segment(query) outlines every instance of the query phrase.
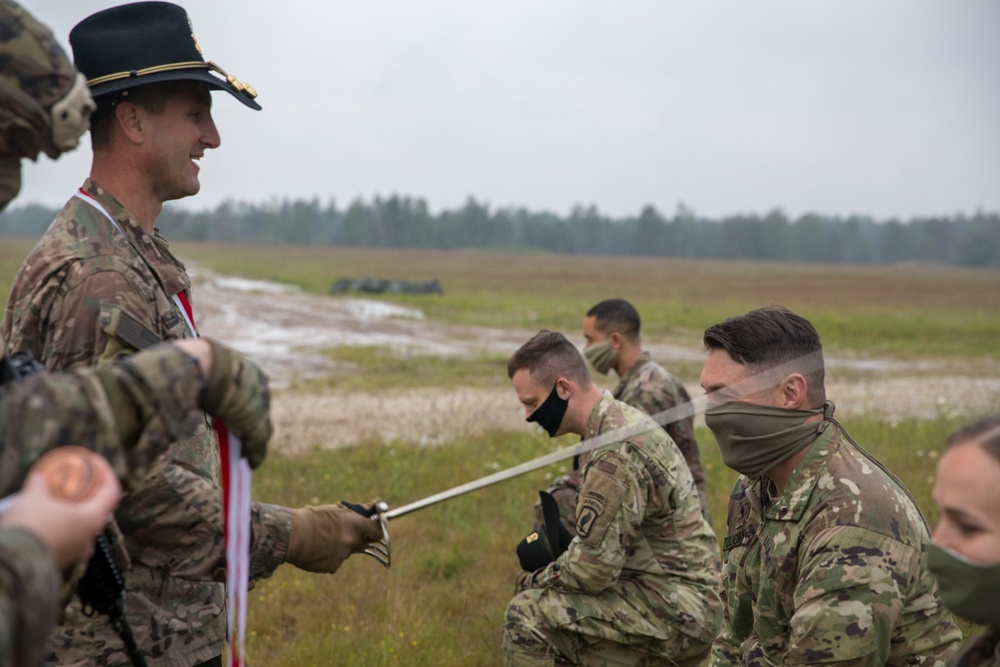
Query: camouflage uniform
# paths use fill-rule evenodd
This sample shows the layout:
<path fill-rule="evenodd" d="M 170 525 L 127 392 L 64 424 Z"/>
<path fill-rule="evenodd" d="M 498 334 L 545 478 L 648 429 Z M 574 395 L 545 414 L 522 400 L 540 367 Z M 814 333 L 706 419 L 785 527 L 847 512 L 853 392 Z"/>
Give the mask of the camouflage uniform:
<path fill-rule="evenodd" d="M 113 466 L 127 489 L 139 483 L 172 441 L 194 432 L 203 420 L 198 400 L 204 381 L 195 361 L 173 346 L 161 346 L 112 367 L 85 370 L 70 374 L 39 374 L 0 385 L 0 496 L 6 496 L 20 488 L 32 463 L 46 451 L 65 444 L 80 444 L 102 454 Z M 2 529 L 0 537 L 0 664 L 33 665 L 41 662 L 60 604 L 59 593 L 63 578 L 47 548 L 26 530 Z M 5 346 L 0 338 L 0 355 Z"/>
<path fill-rule="evenodd" d="M 760 485 L 741 475 L 730 498 L 727 536 L 724 543 L 723 598 L 726 604 L 726 623 L 713 648 L 712 665 L 943 665 L 960 641 L 962 635 L 938 597 L 936 585 L 925 565 L 930 536 L 919 510 L 896 480 L 842 436 L 837 428 L 829 428 L 817 438 L 792 474 L 780 496 L 761 492 Z"/>
<path fill-rule="evenodd" d="M 1000 667 L 1000 628 L 992 627 L 982 633 L 968 640 L 948 662 L 948 667 Z"/>
<path fill-rule="evenodd" d="M 586 665 L 654 665 L 697 664 L 706 654 L 722 623 L 722 608 L 718 593 L 720 564 L 716 536 L 701 514 L 691 475 L 674 443 L 648 416 L 605 393 L 589 418 L 586 439 L 620 429 L 628 429 L 621 440 L 582 456 L 580 498 L 577 510 L 577 536 L 558 559 L 524 580 L 525 589 L 514 597 L 506 608 L 504 646 L 506 664 L 517 666 L 553 665 L 556 658 Z"/>
<path fill-rule="evenodd" d="M 638 360 L 624 375 L 612 393 L 616 399 L 640 409 L 650 415 L 654 415 L 684 403 L 690 403 L 691 399 L 682 382 L 650 358 L 648 352 L 643 352 Z M 705 479 L 697 443 L 694 433 L 694 419 L 690 416 L 669 424 L 664 427 L 679 448 L 692 474 L 703 513 L 711 525 L 711 520 L 705 488 Z"/>
<path fill-rule="evenodd" d="M 648 353 L 643 352 L 635 364 L 627 371 L 613 391 L 614 398 L 641 410 L 651 416 L 692 400 L 683 384 L 661 366 L 651 360 Z M 704 472 L 701 464 L 698 445 L 694 435 L 693 417 L 688 417 L 664 426 L 666 431 L 678 446 L 692 474 L 703 514 L 711 526 L 712 522 L 705 489 Z M 575 520 L 575 510 L 579 488 L 579 471 L 577 465 L 573 470 L 555 480 L 547 491 L 556 499 L 564 525 L 573 533 Z M 542 521 L 540 505 L 535 506 L 535 527 L 539 526 Z"/>
<path fill-rule="evenodd" d="M 55 622 L 62 578 L 51 551 L 31 532 L 16 528 L 1 528 L 0 533 L 0 665 L 36 665 L 42 657 L 43 638 L 47 636 Z"/>
<path fill-rule="evenodd" d="M 152 341 L 191 337 L 182 314 L 171 296 L 191 287 L 183 266 L 170 252 L 166 240 L 157 232 L 148 236 L 127 210 L 90 179 L 82 188 L 102 205 L 122 230 L 117 230 L 97 209 L 76 197 L 69 201 L 21 267 L 11 291 L 1 331 L 12 350 L 28 349 L 51 370 L 109 363 Z M 186 667 L 221 655 L 226 634 L 224 571 L 225 560 L 221 497 L 217 484 L 218 456 L 214 436 L 204 420 L 195 436 L 171 446 L 168 460 L 125 497 L 115 514 L 133 565 L 127 573 L 127 615 L 141 649 L 152 667 Z M 64 664 L 129 665 L 121 642 L 104 617 L 87 618 L 74 602 L 54 639 L 52 660 Z M 250 578 L 267 578 L 284 559 L 292 525 L 292 510 L 281 506 L 253 503 Z"/>

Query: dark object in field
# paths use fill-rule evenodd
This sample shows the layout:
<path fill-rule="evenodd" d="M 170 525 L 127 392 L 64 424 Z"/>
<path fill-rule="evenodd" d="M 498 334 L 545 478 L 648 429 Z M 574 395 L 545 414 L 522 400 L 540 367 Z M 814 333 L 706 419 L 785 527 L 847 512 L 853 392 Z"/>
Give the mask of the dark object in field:
<path fill-rule="evenodd" d="M 341 277 L 331 285 L 330 292 L 335 294 L 349 292 L 376 293 L 444 294 L 438 279 L 423 281 L 391 280 L 369 277 L 359 277 L 355 278 Z"/>

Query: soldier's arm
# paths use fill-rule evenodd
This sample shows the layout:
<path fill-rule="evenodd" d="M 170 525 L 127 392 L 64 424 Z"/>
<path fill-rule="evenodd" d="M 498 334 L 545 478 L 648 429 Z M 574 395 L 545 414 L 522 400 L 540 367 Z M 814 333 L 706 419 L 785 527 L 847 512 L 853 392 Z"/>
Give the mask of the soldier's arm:
<path fill-rule="evenodd" d="M 799 576 L 794 593 L 794 612 L 789 622 L 789 639 L 784 665 L 836 664 L 844 666 L 873 667 L 887 664 L 894 628 L 903 612 L 905 590 L 922 571 L 920 550 L 865 529 L 853 526 L 832 526 L 804 539 L 800 553 Z"/>
<path fill-rule="evenodd" d="M 0 665 L 32 665 L 40 663 L 47 645 L 46 640 L 56 620 L 62 576 L 49 549 L 44 546 L 40 539 L 28 531 L 20 528 L 2 528 L 0 532 Z"/>
<path fill-rule="evenodd" d="M 614 584 L 619 578 L 626 559 L 625 547 L 638 533 L 645 510 L 645 496 L 639 492 L 639 483 L 628 461 L 617 452 L 603 452 L 589 464 L 582 480 L 577 507 L 576 536 L 565 553 L 534 577 L 534 585 L 539 587 L 552 586 L 560 589 L 596 593 Z"/>
<path fill-rule="evenodd" d="M 193 581 L 225 581 L 225 548 L 223 526 L 223 507 L 220 487 L 179 464 L 172 462 L 157 469 L 143 481 L 142 492 L 129 498 L 127 512 L 118 512 L 118 524 L 130 540 L 130 551 L 141 554 L 144 565 L 167 572 L 172 576 Z M 253 502 L 251 508 L 251 548 L 250 577 L 256 579 L 268 578 L 285 559 L 292 526 L 292 510 L 282 506 Z M 150 524 L 147 518 L 155 516 L 155 523 Z"/>
<path fill-rule="evenodd" d="M 171 443 L 191 436 L 204 421 L 205 378 L 197 361 L 176 345 L 166 344 L 145 351 L 111 367 L 67 373 L 35 375 L 4 385 L 0 390 L 0 493 L 5 496 L 20 487 L 32 463 L 47 450 L 60 445 L 80 444 L 105 456 L 127 488 L 133 488 Z M 212 410 L 222 418 L 239 417 L 247 447 L 261 460 L 270 434 L 266 378 L 241 356 L 217 344 L 201 341 L 192 344 L 208 348 L 212 344 L 213 357 L 223 358 L 223 363 L 212 366 L 213 370 L 234 376 L 227 385 L 236 396 Z M 216 378 L 216 384 L 226 384 L 223 379 Z"/>

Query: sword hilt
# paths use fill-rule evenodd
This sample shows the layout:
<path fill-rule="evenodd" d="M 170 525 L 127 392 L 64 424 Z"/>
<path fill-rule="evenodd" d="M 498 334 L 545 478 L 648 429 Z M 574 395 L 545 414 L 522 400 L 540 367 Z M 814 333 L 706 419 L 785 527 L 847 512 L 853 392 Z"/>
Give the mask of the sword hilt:
<path fill-rule="evenodd" d="M 372 519 L 380 524 L 383 536 L 381 540 L 371 543 L 364 549 L 364 553 L 372 557 L 388 569 L 391 563 L 391 543 L 385 514 L 389 509 L 389 505 L 382 500 L 367 508 L 358 504 L 341 500 L 341 504 L 358 514 Z"/>

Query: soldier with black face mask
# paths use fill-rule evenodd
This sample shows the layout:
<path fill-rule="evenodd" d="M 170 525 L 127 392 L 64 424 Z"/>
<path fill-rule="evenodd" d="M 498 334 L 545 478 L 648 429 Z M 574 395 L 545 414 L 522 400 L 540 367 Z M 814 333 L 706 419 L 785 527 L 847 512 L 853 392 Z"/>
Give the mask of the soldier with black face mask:
<path fill-rule="evenodd" d="M 527 537 L 517 551 L 523 568 L 518 593 L 508 604 L 504 624 L 504 659 L 507 666 L 531 667 L 561 664 L 698 665 L 703 661 L 721 625 L 717 539 L 703 515 L 692 475 L 678 448 L 662 428 L 645 413 L 615 399 L 594 383 L 579 351 L 561 333 L 541 331 L 508 359 L 508 374 L 529 422 L 536 422 L 552 437 L 573 433 L 591 441 L 600 437 L 602 445 L 581 455 L 579 496 L 575 509 L 575 536 L 566 544 L 552 525 Z M 547 544 L 549 559 L 529 558 L 532 545 Z M 548 521 L 558 522 L 558 509 L 553 506 Z"/>

